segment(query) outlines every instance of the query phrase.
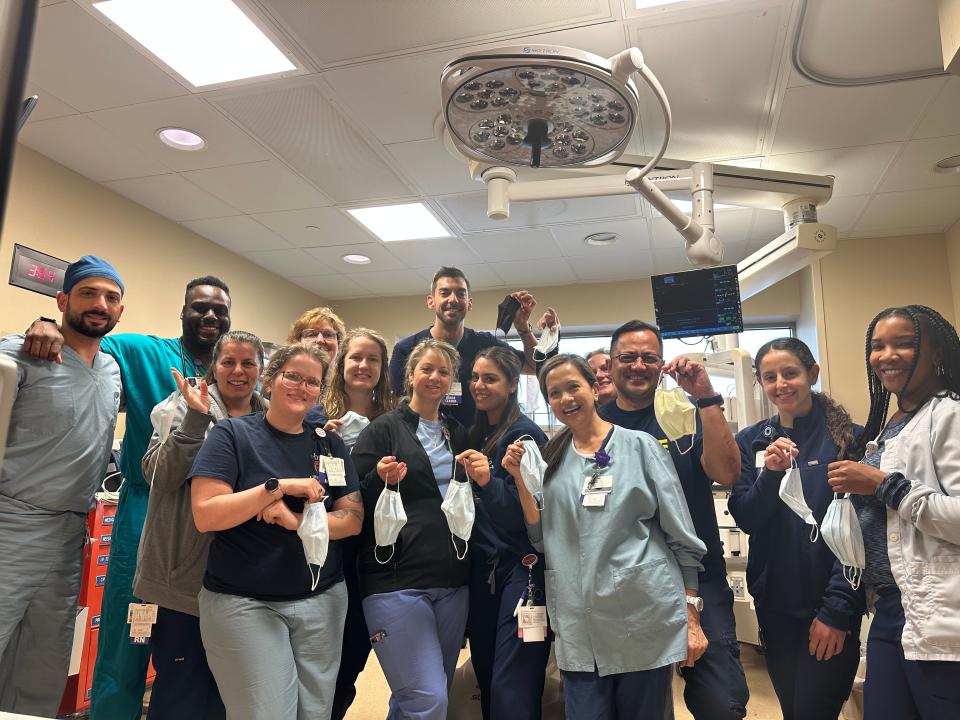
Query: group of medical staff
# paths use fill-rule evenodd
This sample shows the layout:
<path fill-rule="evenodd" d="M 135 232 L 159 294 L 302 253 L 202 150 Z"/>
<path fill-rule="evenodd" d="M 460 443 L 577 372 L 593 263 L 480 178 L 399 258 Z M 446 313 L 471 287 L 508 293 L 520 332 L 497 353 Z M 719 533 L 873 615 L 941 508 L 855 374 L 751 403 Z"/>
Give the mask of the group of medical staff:
<path fill-rule="evenodd" d="M 313 308 L 293 322 L 286 343 L 268 357 L 258 336 L 231 328 L 230 290 L 217 276 L 200 277 L 186 285 L 180 338 L 110 333 L 123 313 L 124 285 L 117 269 L 101 257 L 85 256 L 69 266 L 57 304 L 60 317 L 39 319 L 23 334 L 0 339 L 0 352 L 18 364 L 18 380 L 0 489 L 0 585 L 0 710 L 54 716 L 66 681 L 89 508 L 104 473 L 119 410 L 126 411 L 120 492 L 103 603 L 91 707 L 92 720 L 133 720 L 140 716 L 148 658 L 157 668 L 147 718 L 298 720 L 345 717 L 372 648 L 390 686 L 388 719 L 444 720 L 463 638 L 468 640 L 485 720 L 539 718 L 551 645 L 562 677 L 565 715 L 569 720 L 671 718 L 674 667 L 683 676 L 685 705 L 697 720 L 745 718 L 749 698 L 712 496 L 714 484 L 730 488 L 729 511 L 750 537 L 748 574 L 770 677 L 786 720 L 835 720 L 851 690 L 860 658 L 860 625 L 870 612 L 864 718 L 950 720 L 960 717 L 960 346 L 955 328 L 933 309 L 919 305 L 882 309 L 865 330 L 869 414 L 861 425 L 817 386 L 819 367 L 808 346 L 792 336 L 769 341 L 755 355 L 756 379 L 778 414 L 733 435 L 704 365 L 684 357 L 668 360 L 656 325 L 637 319 L 619 326 L 607 345 L 583 357 L 558 353 L 560 324 L 552 307 L 532 324 L 536 299 L 525 290 L 509 294 L 499 308 L 498 328 L 516 328 L 524 349 L 464 325 L 472 304 L 469 281 L 459 268 L 440 267 L 426 296 L 433 324 L 389 348 L 377 330 L 346 327 L 330 308 Z M 532 372 L 561 429 L 549 439 L 518 405 L 518 385 Z"/>

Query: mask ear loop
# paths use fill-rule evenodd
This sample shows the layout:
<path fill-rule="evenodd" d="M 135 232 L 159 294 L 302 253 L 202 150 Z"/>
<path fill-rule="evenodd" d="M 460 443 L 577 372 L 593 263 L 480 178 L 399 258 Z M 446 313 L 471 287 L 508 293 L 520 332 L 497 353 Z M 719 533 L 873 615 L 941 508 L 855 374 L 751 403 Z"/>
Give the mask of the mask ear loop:
<path fill-rule="evenodd" d="M 810 541 L 813 545 L 818 541 L 820 534 L 819 525 L 815 522 L 813 523 L 809 536 Z M 799 472 L 799 466 L 795 457 L 791 454 L 791 465 L 790 469 Z"/>
<path fill-rule="evenodd" d="M 469 544 L 465 541 L 464 551 L 462 555 L 457 547 L 456 540 L 455 536 L 451 534 L 451 539 L 455 552 L 458 561 L 462 561 L 466 558 L 469 548 Z"/>
<path fill-rule="evenodd" d="M 685 450 L 681 450 L 680 447 L 679 442 L 675 440 L 673 442 L 677 449 L 680 455 L 685 455 L 689 453 L 693 449 L 695 441 L 692 435 L 691 437 L 691 443 L 689 447 Z"/>
<path fill-rule="evenodd" d="M 845 578 L 854 590 L 858 590 L 861 583 L 863 570 L 860 568 L 844 566 L 843 569 L 843 574 Z"/>
<path fill-rule="evenodd" d="M 374 545 L 374 556 L 376 561 L 381 565 L 386 565 L 391 561 L 394 556 L 395 552 L 395 543 L 390 545 L 390 554 L 388 558 L 382 561 L 380 559 L 377 553 L 378 549 L 382 546 Z"/>

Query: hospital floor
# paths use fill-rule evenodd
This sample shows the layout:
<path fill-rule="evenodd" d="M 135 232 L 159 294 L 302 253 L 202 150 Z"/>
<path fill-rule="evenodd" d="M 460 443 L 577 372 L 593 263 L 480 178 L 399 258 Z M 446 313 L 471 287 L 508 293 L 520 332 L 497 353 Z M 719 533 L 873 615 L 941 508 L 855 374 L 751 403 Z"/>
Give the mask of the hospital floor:
<path fill-rule="evenodd" d="M 747 719 L 775 720 L 781 716 L 778 702 L 766 671 L 764 658 L 751 646 L 742 644 L 742 661 L 751 695 L 748 707 Z M 387 683 L 377 662 L 375 654 L 371 653 L 365 670 L 357 681 L 357 698 L 346 715 L 346 720 L 383 720 L 386 715 L 386 708 L 390 693 Z M 693 720 L 683 703 L 683 681 L 678 677 L 674 677 L 673 691 L 676 720 Z M 457 707 L 452 706 L 448 715 L 448 720 L 468 720 L 470 713 L 457 713 Z M 463 650 L 458 665 L 462 665 L 469 657 L 469 650 Z M 145 709 L 149 699 L 149 689 L 144 702 Z M 479 719 L 479 711 L 475 717 Z"/>

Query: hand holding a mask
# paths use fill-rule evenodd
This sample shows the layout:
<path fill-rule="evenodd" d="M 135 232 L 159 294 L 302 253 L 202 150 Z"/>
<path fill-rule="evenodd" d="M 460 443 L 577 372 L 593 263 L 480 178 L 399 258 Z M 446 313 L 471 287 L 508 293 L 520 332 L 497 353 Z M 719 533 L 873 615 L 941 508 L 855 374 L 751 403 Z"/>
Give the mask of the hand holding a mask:
<path fill-rule="evenodd" d="M 663 372 L 671 377 L 683 390 L 686 394 L 692 397 L 694 401 L 711 397 L 717 394 L 713 388 L 705 367 L 702 364 L 685 357 L 679 357 L 664 365 Z"/>
<path fill-rule="evenodd" d="M 467 450 L 456 456 L 456 462 L 463 466 L 468 478 L 473 481 L 480 487 L 485 487 L 488 483 L 490 479 L 490 467 L 488 458 L 480 452 L 475 450 Z"/>
<path fill-rule="evenodd" d="M 764 453 L 764 465 L 768 470 L 775 471 L 784 472 L 790 468 L 794 458 L 798 456 L 799 450 L 793 441 L 786 437 L 780 437 L 768 446 Z"/>
<path fill-rule="evenodd" d="M 519 308 L 517 309 L 513 318 L 513 323 L 519 332 L 523 332 L 530 329 L 530 317 L 536 305 L 536 301 L 532 294 L 525 290 L 522 290 L 511 293 L 511 296 L 516 299 L 519 304 Z"/>

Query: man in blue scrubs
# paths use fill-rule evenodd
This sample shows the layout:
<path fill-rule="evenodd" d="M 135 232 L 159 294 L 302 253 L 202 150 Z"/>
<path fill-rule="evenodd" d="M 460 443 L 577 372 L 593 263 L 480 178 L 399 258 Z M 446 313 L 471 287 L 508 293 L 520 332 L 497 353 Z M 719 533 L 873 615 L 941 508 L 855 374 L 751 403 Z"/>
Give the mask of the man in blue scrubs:
<path fill-rule="evenodd" d="M 124 479 L 114 525 L 99 631 L 98 651 L 93 680 L 91 703 L 91 720 L 140 720 L 150 646 L 131 644 L 127 619 L 128 604 L 136 601 L 131 591 L 138 547 L 147 508 L 149 487 L 142 476 L 141 462 L 153 430 L 150 415 L 155 406 L 177 389 L 169 369 L 176 368 L 186 377 L 202 377 L 211 360 L 213 348 L 221 335 L 229 330 L 231 302 L 227 285 L 216 277 L 208 276 L 188 282 L 181 314 L 182 334 L 180 338 L 162 338 L 151 335 L 127 334 L 114 335 L 104 340 L 101 348 L 119 363 L 123 382 L 126 425 L 120 463 Z M 58 358 L 62 339 L 54 323 L 36 321 L 27 334 L 26 350 L 39 357 Z"/>
<path fill-rule="evenodd" d="M 66 683 L 76 617 L 88 515 L 95 492 L 103 478 L 113 440 L 122 389 L 119 365 L 100 349 L 104 336 L 111 331 L 121 316 L 124 287 L 116 270 L 100 257 L 86 256 L 68 266 L 57 302 L 62 314 L 63 334 L 62 363 L 55 364 L 33 358 L 23 351 L 24 336 L 13 335 L 0 339 L 0 353 L 17 363 L 17 375 L 5 461 L 0 476 L 0 586 L 3 590 L 0 617 L 0 711 L 51 717 L 56 713 Z"/>
<path fill-rule="evenodd" d="M 705 570 L 699 574 L 699 591 L 702 602 L 700 623 L 709 643 L 706 653 L 691 667 L 680 667 L 686 683 L 684 698 L 688 709 L 697 720 L 734 720 L 745 717 L 749 694 L 740 660 L 733 609 L 733 595 L 726 581 L 726 571 L 711 491 L 712 483 L 731 486 L 740 475 L 740 452 L 722 411 L 722 397 L 715 392 L 703 365 L 686 360 L 664 364 L 662 339 L 656 326 L 633 319 L 614 331 L 610 348 L 611 376 L 617 389 L 617 397 L 600 408 L 599 414 L 610 423 L 651 434 L 669 451 L 682 486 L 697 534 L 707 547 L 707 553 L 701 560 Z M 661 372 L 669 372 L 697 406 L 697 433 L 670 442 L 658 421 L 653 406 Z"/>

